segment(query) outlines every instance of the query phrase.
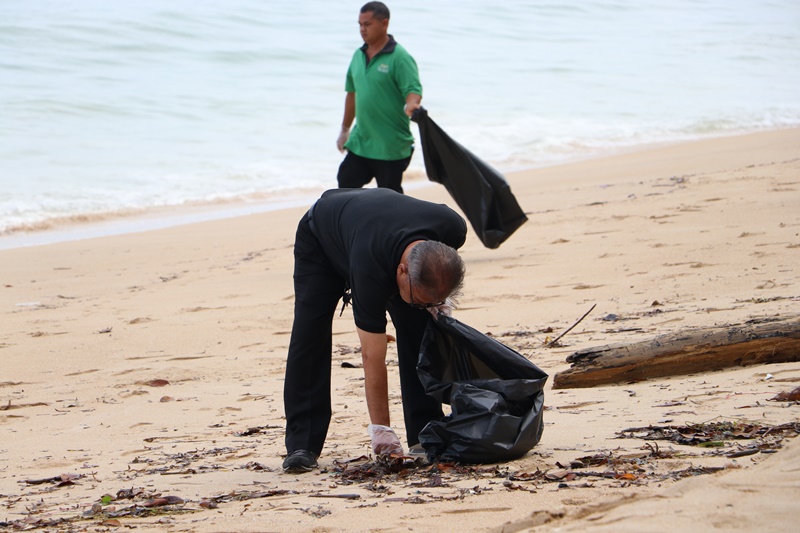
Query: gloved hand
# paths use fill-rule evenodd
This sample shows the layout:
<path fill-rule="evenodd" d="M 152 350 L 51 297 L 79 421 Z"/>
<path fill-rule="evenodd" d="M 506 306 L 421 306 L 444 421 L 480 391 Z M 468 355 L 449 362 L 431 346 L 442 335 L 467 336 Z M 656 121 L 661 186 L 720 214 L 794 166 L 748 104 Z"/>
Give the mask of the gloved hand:
<path fill-rule="evenodd" d="M 390 427 L 382 425 L 370 424 L 368 427 L 368 432 L 371 439 L 371 444 L 373 452 L 377 455 L 393 454 L 400 455 L 404 455 L 403 447 L 394 431 Z"/>
<path fill-rule="evenodd" d="M 438 318 L 439 315 L 452 316 L 452 312 L 456 306 L 454 301 L 449 298 L 445 299 L 445 303 L 439 306 L 433 307 L 427 309 L 433 316 L 434 318 Z"/>
<path fill-rule="evenodd" d="M 408 103 L 404 105 L 404 111 L 406 115 L 410 118 L 411 118 L 415 110 L 419 108 L 420 107 L 420 103 L 416 102 L 411 102 L 413 103 Z"/>
<path fill-rule="evenodd" d="M 336 144 L 339 151 L 343 153 L 345 150 L 345 144 L 349 138 L 350 130 L 351 129 L 343 127 L 337 139 Z"/>

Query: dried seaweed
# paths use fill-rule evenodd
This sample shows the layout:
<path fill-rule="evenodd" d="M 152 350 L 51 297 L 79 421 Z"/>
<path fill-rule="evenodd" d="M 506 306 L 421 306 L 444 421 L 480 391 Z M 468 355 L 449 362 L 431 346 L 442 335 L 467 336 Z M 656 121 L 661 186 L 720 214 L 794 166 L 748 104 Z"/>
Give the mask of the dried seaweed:
<path fill-rule="evenodd" d="M 358 485 L 358 490 L 326 491 L 315 490 L 304 493 L 307 498 L 364 501 L 365 494 L 372 492 L 378 500 L 358 506 L 363 507 L 395 502 L 416 505 L 445 501 L 461 500 L 496 490 L 536 492 L 542 488 L 558 490 L 608 484 L 618 487 L 633 487 L 716 473 L 736 465 L 734 461 L 725 466 L 693 465 L 677 470 L 659 465 L 659 460 L 699 456 L 671 446 L 658 446 L 661 441 L 704 449 L 700 455 L 733 458 L 746 457 L 759 453 L 772 453 L 781 447 L 781 440 L 800 434 L 800 421 L 772 426 L 740 421 L 714 421 L 680 426 L 652 426 L 628 428 L 617 433 L 618 438 L 633 438 L 645 441 L 640 450 L 607 450 L 556 463 L 550 469 L 537 466 L 532 470 L 509 470 L 515 463 L 488 466 L 447 463 L 426 463 L 423 459 L 404 456 L 360 456 L 346 461 L 334 461 L 333 466 L 321 471 L 330 475 L 328 489 Z M 278 487 L 267 490 L 230 492 L 193 501 L 133 487 L 121 489 L 114 494 L 104 494 L 86 513 L 68 518 L 43 518 L 38 510 L 30 509 L 24 518 L 10 522 L 0 522 L 0 527 L 13 530 L 57 529 L 65 532 L 88 527 L 119 527 L 119 519 L 199 512 L 230 502 L 295 495 L 301 493 Z M 184 471 L 190 473 L 218 467 L 189 466 L 194 462 L 216 456 L 241 457 L 241 449 L 220 447 L 173 454 L 161 454 L 161 459 L 144 460 L 136 459 L 133 463 L 160 463 L 164 466 L 148 469 L 150 473 L 170 474 Z M 20 481 L 29 485 L 55 485 L 74 480 L 71 474 L 46 478 Z M 309 506 L 298 510 L 316 517 L 325 516 L 329 511 L 320 506 Z M 258 463 L 251 462 L 235 467 L 253 470 L 271 470 Z M 393 494 L 401 488 L 413 489 L 413 493 L 403 496 Z M 257 435 L 261 428 L 252 428 L 242 433 Z"/>
<path fill-rule="evenodd" d="M 59 487 L 64 486 L 73 485 L 76 480 L 82 479 L 85 475 L 70 473 L 66 473 L 56 476 L 39 479 L 31 479 L 20 481 L 29 485 L 54 484 Z"/>
<path fill-rule="evenodd" d="M 283 426 L 271 425 L 264 426 L 258 426 L 249 428 L 241 432 L 235 433 L 236 436 L 250 436 L 254 435 L 263 434 L 267 432 L 264 430 L 283 430 Z"/>
<path fill-rule="evenodd" d="M 0 522 L 0 527 L 16 531 L 25 531 L 58 527 L 60 531 L 72 530 L 70 526 L 88 522 L 102 526 L 120 527 L 117 518 L 138 518 L 154 516 L 182 514 L 196 512 L 202 509 L 216 509 L 219 503 L 265 498 L 296 493 L 294 491 L 283 489 L 260 491 L 236 491 L 211 497 L 203 498 L 198 502 L 189 501 L 177 496 L 149 492 L 144 489 L 131 488 L 118 490 L 115 497 L 106 493 L 83 514 L 70 517 L 48 518 L 39 518 L 31 514 L 19 520 Z M 119 507 L 116 503 L 125 500 L 133 500 L 130 505 Z"/>
<path fill-rule="evenodd" d="M 652 426 L 628 428 L 617 433 L 617 438 L 636 438 L 646 440 L 665 440 L 683 445 L 707 447 L 723 447 L 728 440 L 746 440 L 761 439 L 761 446 L 772 447 L 780 447 L 780 442 L 783 438 L 797 436 L 800 432 L 800 422 L 791 422 L 775 426 L 765 425 L 740 421 L 733 422 L 727 421 L 719 421 L 679 426 Z"/>
<path fill-rule="evenodd" d="M 800 386 L 790 391 L 784 391 L 779 393 L 773 397 L 768 399 L 771 401 L 800 402 Z"/>

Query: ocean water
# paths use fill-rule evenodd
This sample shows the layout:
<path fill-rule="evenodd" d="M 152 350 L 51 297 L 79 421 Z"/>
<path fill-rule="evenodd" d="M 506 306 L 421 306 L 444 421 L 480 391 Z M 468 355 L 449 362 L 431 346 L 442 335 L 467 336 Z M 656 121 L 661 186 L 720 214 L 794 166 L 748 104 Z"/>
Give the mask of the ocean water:
<path fill-rule="evenodd" d="M 36 242 L 35 235 L 70 222 L 127 220 L 130 214 L 157 213 L 149 219 L 173 224 L 198 216 L 197 207 L 220 216 L 299 202 L 334 184 L 341 155 L 335 148 L 344 102 L 344 74 L 352 53 L 361 43 L 356 20 L 362 1 L 162 0 L 115 2 L 104 0 L 5 0 L 0 3 L 0 248 Z M 440 127 L 503 173 L 598 155 L 642 144 L 676 141 L 800 125 L 800 3 L 796 0 L 752 1 L 738 0 L 575 0 L 486 2 L 481 0 L 408 0 L 387 3 L 392 10 L 390 31 L 417 59 L 424 90 L 423 104 Z M 424 176 L 421 153 L 416 154 L 408 174 Z M 156 214 L 168 209 L 173 218 Z"/>

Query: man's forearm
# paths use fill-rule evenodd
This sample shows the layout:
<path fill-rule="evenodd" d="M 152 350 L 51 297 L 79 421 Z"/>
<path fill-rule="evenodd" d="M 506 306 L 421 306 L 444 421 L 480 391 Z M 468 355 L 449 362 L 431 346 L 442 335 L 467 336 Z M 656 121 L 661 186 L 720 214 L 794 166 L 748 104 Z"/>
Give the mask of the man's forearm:
<path fill-rule="evenodd" d="M 390 418 L 388 400 L 388 383 L 387 372 L 385 363 L 387 347 L 387 341 L 385 333 L 371 333 L 358 329 L 359 338 L 361 342 L 363 364 L 365 380 L 365 394 L 371 423 L 376 424 L 390 426 Z"/>
<path fill-rule="evenodd" d="M 349 92 L 346 95 L 344 112 L 342 124 L 342 129 L 349 129 L 352 125 L 355 118 L 355 111 L 356 107 L 355 100 L 355 93 Z"/>
<path fill-rule="evenodd" d="M 375 358 L 364 357 L 365 387 L 365 393 L 370 420 L 372 424 L 376 424 L 390 426 L 390 417 L 388 401 L 388 381 L 385 360 L 379 360 Z"/>

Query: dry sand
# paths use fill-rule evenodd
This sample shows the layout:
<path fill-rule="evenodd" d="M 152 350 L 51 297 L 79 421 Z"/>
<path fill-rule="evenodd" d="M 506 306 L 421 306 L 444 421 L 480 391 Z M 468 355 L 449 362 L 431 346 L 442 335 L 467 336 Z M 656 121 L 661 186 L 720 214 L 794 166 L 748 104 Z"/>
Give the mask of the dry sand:
<path fill-rule="evenodd" d="M 292 318 L 292 240 L 300 208 L 140 233 L 0 251 L 0 532 L 26 527 L 57 531 L 405 531 L 666 531 L 681 528 L 730 531 L 790 531 L 800 510 L 800 440 L 794 439 L 800 418 L 800 404 L 769 399 L 800 384 L 800 363 L 772 364 L 582 389 L 546 390 L 545 430 L 541 441 L 527 456 L 507 464 L 444 469 L 438 476 L 423 468 L 378 479 L 356 479 L 340 465 L 369 453 L 361 369 L 342 367 L 343 362 L 359 364 L 358 343 L 349 312 L 334 322 L 334 417 L 318 472 L 302 475 L 282 475 L 283 432 L 282 375 Z M 615 342 L 633 342 L 672 332 L 800 313 L 800 128 L 682 144 L 509 175 L 509 183 L 531 220 L 497 250 L 486 250 L 472 233 L 462 251 L 468 268 L 466 289 L 455 317 L 522 352 L 551 376 L 570 367 L 564 358 L 579 349 Z M 722 447 L 703 447 L 643 439 L 644 431 L 619 439 L 626 428 L 718 423 L 785 428 L 742 441 L 726 436 Z M 403 434 L 394 357 L 389 356 L 394 424 Z M 453 204 L 443 188 L 434 185 L 412 189 L 413 196 Z M 544 346 L 596 304 L 594 311 L 552 349 Z M 754 444 L 769 452 L 737 457 L 728 455 Z"/>

